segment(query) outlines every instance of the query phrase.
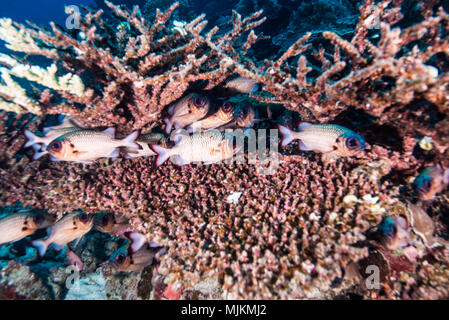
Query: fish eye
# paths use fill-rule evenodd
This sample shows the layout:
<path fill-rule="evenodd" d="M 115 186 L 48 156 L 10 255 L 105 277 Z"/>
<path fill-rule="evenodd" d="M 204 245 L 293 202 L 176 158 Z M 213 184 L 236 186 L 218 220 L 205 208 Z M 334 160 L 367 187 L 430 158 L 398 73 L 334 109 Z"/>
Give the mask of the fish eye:
<path fill-rule="evenodd" d="M 233 106 L 231 102 L 227 101 L 222 104 L 222 110 L 227 113 L 231 112 L 233 110 Z"/>
<path fill-rule="evenodd" d="M 425 182 L 423 186 L 423 189 L 427 191 L 428 191 L 430 190 L 432 185 L 431 180 L 429 180 Z"/>
<path fill-rule="evenodd" d="M 120 264 L 122 263 L 126 260 L 126 256 L 123 254 L 121 254 L 116 257 L 116 262 Z"/>
<path fill-rule="evenodd" d="M 352 150 L 356 149 L 360 147 L 360 143 L 358 139 L 356 138 L 348 138 L 346 141 L 346 146 L 351 150 Z"/>
<path fill-rule="evenodd" d="M 87 222 L 89 218 L 89 217 L 86 213 L 82 213 L 84 214 L 79 215 L 79 220 L 82 222 Z"/>
<path fill-rule="evenodd" d="M 56 141 L 52 142 L 49 146 L 50 150 L 54 151 L 58 151 L 61 150 L 62 146 L 61 142 L 59 141 Z"/>
<path fill-rule="evenodd" d="M 196 107 L 200 107 L 204 105 L 205 104 L 205 100 L 204 98 L 200 96 L 196 96 L 193 101 L 193 102 Z"/>

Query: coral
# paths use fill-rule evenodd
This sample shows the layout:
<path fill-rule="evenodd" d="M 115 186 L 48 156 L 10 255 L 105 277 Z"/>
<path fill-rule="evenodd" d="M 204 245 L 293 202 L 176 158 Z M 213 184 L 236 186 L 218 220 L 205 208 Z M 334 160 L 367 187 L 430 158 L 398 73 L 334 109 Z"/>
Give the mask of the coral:
<path fill-rule="evenodd" d="M 194 82 L 202 81 L 207 88 L 212 88 L 234 73 L 229 62 L 218 59 L 217 48 L 237 58 L 241 50 L 232 46 L 245 33 L 252 31 L 244 48 L 245 53 L 257 38 L 253 30 L 266 19 L 259 19 L 261 11 L 242 20 L 239 14 L 233 13 L 234 28 L 228 32 L 218 33 L 217 26 L 204 35 L 201 34 L 207 22 L 202 14 L 184 25 L 185 33 L 175 32 L 167 25 L 173 12 L 180 4 L 175 2 L 164 13 L 157 9 L 154 23 L 149 26 L 137 6 L 132 12 L 106 1 L 106 5 L 113 11 L 116 17 L 100 18 L 104 11 L 90 12 L 81 17 L 78 37 L 73 37 L 51 23 L 52 32 L 33 26 L 29 29 L 6 18 L 0 21 L 0 34 L 9 49 L 32 55 L 41 55 L 59 62 L 46 69 L 25 66 L 11 57 L 2 55 L 2 60 L 10 69 L 2 69 L 3 79 L 7 86 L 0 86 L 4 110 L 24 111 L 45 114 L 63 113 L 71 116 L 82 124 L 90 126 L 104 126 L 119 125 L 122 130 L 129 128 L 139 129 L 159 119 L 163 108 L 183 95 Z M 29 94 L 11 79 L 11 74 L 43 85 L 45 92 L 35 90 Z M 58 77 L 56 73 L 65 75 Z"/>
<path fill-rule="evenodd" d="M 0 273 L 0 299 L 8 300 L 25 299 L 50 299 L 51 295 L 49 291 L 45 286 L 40 278 L 30 271 L 30 268 L 19 263 L 12 261 L 9 262 L 7 267 L 3 268 Z"/>

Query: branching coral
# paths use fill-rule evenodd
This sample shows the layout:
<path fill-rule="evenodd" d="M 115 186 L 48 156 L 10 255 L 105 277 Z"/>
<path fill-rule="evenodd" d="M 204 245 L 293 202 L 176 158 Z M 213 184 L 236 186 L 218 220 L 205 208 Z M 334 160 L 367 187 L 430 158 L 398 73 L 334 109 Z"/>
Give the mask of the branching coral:
<path fill-rule="evenodd" d="M 52 32 L 40 29 L 34 26 L 27 28 L 8 19 L 2 19 L 0 25 L 1 38 L 6 42 L 9 49 L 33 55 L 41 55 L 59 62 L 58 66 L 54 64 L 47 71 L 35 66 L 28 67 L 7 56 L 2 56 L 2 62 L 9 66 L 12 71 L 3 71 L 3 78 L 7 85 L 4 94 L 5 110 L 27 111 L 42 114 L 62 113 L 70 115 L 81 123 L 92 126 L 107 126 L 120 124 L 122 128 L 141 128 L 158 119 L 163 108 L 181 97 L 195 81 L 205 80 L 209 89 L 221 82 L 233 73 L 228 60 L 223 61 L 218 59 L 217 48 L 238 58 L 238 50 L 232 47 L 242 34 L 255 28 L 265 20 L 259 18 L 261 11 L 241 21 L 240 15 L 234 13 L 234 29 L 216 36 L 219 28 L 214 28 L 204 36 L 200 35 L 207 23 L 203 14 L 184 26 L 185 33 L 173 32 L 167 24 L 173 11 L 177 8 L 178 3 L 174 3 L 166 12 L 157 11 L 154 23 L 149 26 L 137 7 L 131 12 L 106 1 L 120 21 L 127 23 L 127 28 L 117 22 L 117 29 L 111 28 L 106 21 L 101 19 L 102 10 L 87 13 L 80 21 L 79 39 L 61 30 L 52 22 Z M 36 82 L 52 90 L 40 101 L 24 94 L 24 89 L 10 79 L 10 74 Z M 257 38 L 252 30 L 243 51 L 247 51 Z M 56 73 L 71 71 L 62 77 L 57 77 Z M 16 108 L 11 107 L 12 103 L 18 104 Z M 80 75 L 72 75 L 75 71 Z"/>

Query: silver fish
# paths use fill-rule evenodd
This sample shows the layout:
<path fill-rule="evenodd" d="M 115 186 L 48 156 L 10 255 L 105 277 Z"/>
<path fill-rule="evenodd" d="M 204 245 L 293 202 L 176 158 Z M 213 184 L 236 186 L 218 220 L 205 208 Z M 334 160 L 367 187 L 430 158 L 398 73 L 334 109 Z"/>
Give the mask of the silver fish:
<path fill-rule="evenodd" d="M 164 121 L 166 125 L 165 131 L 167 134 L 171 132 L 173 126 L 176 129 L 184 128 L 207 115 L 209 111 L 210 107 L 210 101 L 207 96 L 194 93 L 191 93 L 186 96 L 176 103 L 172 105 L 168 108 L 169 118 L 165 118 Z"/>
<path fill-rule="evenodd" d="M 129 159 L 130 158 L 143 157 L 152 156 L 157 154 L 150 147 L 150 145 L 155 144 L 161 144 L 166 147 L 166 139 L 165 135 L 158 133 L 150 133 L 139 136 L 136 142 L 140 147 L 140 149 L 126 148 L 126 153 L 125 158 Z"/>
<path fill-rule="evenodd" d="M 126 254 L 119 254 L 115 259 L 113 264 L 115 268 L 119 271 L 139 271 L 143 270 L 147 266 L 153 264 L 156 254 L 164 247 L 151 247 L 147 242 L 142 248 L 135 252 L 129 252 Z"/>
<path fill-rule="evenodd" d="M 235 107 L 233 103 L 229 101 L 224 101 L 221 105 L 216 112 L 209 116 L 193 123 L 188 127 L 189 132 L 196 132 L 205 131 L 220 127 L 230 122 L 234 119 L 234 111 Z"/>
<path fill-rule="evenodd" d="M 85 213 L 79 214 L 73 213 L 67 215 L 53 225 L 47 229 L 49 235 L 47 239 L 43 240 L 37 240 L 32 242 L 33 246 L 37 248 L 40 256 L 44 256 L 45 253 L 48 247 L 48 245 L 53 244 L 57 246 L 57 248 L 61 248 L 70 242 L 81 237 L 91 230 L 94 224 L 93 216 Z"/>
<path fill-rule="evenodd" d="M 39 229 L 44 220 L 43 216 L 40 215 L 32 216 L 25 213 L 17 213 L 19 214 L 14 214 L 0 220 L 0 245 L 5 243 L 18 241 L 34 233 L 38 229 Z"/>
<path fill-rule="evenodd" d="M 306 122 L 300 123 L 300 132 L 295 132 L 283 126 L 279 125 L 279 129 L 283 137 L 281 146 L 286 146 L 292 141 L 297 139 L 301 140 L 300 145 L 301 150 L 308 151 L 313 151 L 325 154 L 331 156 L 352 156 L 365 148 L 365 141 L 363 137 L 349 129 L 341 126 L 330 124 L 324 124 L 314 125 Z"/>
<path fill-rule="evenodd" d="M 114 138 L 115 131 L 112 127 L 103 131 L 83 130 L 79 130 L 67 133 L 54 140 L 47 146 L 47 150 L 50 155 L 52 160 L 57 161 L 65 161 L 88 162 L 104 157 L 115 158 L 119 156 L 119 147 L 127 147 L 137 149 L 139 149 L 139 145 L 135 143 L 138 133 L 136 130 L 125 138 L 120 140 Z"/>
<path fill-rule="evenodd" d="M 167 160 L 171 156 L 175 156 L 175 163 L 178 165 L 182 165 L 195 162 L 215 163 L 232 157 L 238 150 L 233 145 L 233 137 L 227 136 L 226 134 L 216 131 L 208 131 L 210 132 L 196 133 L 189 135 L 179 134 L 174 136 L 176 143 L 174 147 L 170 149 L 155 145 L 151 146 L 154 151 L 159 154 L 155 165 L 159 166 Z"/>

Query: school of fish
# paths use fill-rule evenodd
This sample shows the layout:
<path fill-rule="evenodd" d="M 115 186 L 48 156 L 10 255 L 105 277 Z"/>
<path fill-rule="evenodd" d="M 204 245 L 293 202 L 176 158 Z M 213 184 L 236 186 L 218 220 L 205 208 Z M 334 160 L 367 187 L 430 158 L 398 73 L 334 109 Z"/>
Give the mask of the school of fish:
<path fill-rule="evenodd" d="M 271 119 L 271 111 L 264 120 L 260 116 L 261 111 L 251 105 L 243 105 L 229 95 L 255 92 L 259 85 L 252 80 L 240 77 L 228 82 L 220 89 L 225 97 L 214 99 L 203 93 L 190 93 L 168 107 L 163 130 L 142 134 L 136 131 L 123 138 L 116 138 L 114 128 L 99 130 L 95 128 L 86 128 L 67 116 L 63 116 L 59 125 L 44 128 L 41 135 L 25 130 L 27 141 L 24 146 L 34 148 L 34 160 L 48 154 L 51 161 L 68 161 L 78 163 L 89 163 L 101 158 L 119 158 L 121 149 L 127 159 L 142 157 L 157 156 L 156 165 L 160 166 L 170 158 L 177 166 L 193 163 L 213 164 L 231 158 L 242 149 L 234 144 L 234 137 L 225 129 L 249 129 L 257 122 L 267 120 L 277 126 L 282 138 L 281 143 L 282 148 L 295 140 L 299 140 L 300 150 L 321 153 L 324 162 L 339 157 L 351 157 L 365 150 L 366 143 L 363 137 L 350 129 L 334 124 L 314 124 L 303 122 L 292 126 L 295 114 L 285 111 L 276 119 Z M 18 241 L 27 237 L 39 229 L 47 228 L 47 238 L 31 241 L 41 257 L 45 255 L 47 249 L 51 244 L 55 249 L 60 250 L 73 241 L 78 241 L 93 228 L 109 234 L 113 237 L 127 239 L 130 244 L 127 252 L 118 254 L 111 263 L 120 271 L 130 271 L 141 270 L 154 262 L 157 253 L 164 250 L 155 243 L 148 243 L 145 236 L 133 231 L 128 221 L 124 218 L 120 220 L 112 214 L 107 214 L 97 217 L 84 213 L 73 213 L 65 216 L 54 224 L 47 223 L 48 219 L 39 215 L 31 215 L 25 211 L 0 219 L 0 244 Z M 449 170 L 437 165 L 423 170 L 413 183 L 413 189 L 420 200 L 429 201 L 449 186 Z M 384 240 L 387 248 L 395 248 L 407 242 L 407 225 L 404 219 L 387 217 L 378 228 L 385 236 Z M 82 263 L 69 246 L 67 254 L 68 259 L 82 269 Z"/>

